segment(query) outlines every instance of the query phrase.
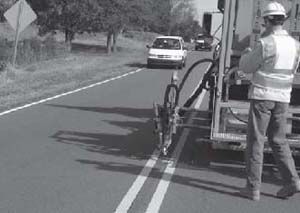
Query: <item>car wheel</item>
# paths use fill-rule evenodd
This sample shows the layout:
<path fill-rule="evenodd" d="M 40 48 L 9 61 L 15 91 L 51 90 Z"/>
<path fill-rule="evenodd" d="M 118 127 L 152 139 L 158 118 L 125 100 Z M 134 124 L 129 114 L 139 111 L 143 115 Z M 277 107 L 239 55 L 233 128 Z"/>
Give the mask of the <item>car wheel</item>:
<path fill-rule="evenodd" d="M 147 68 L 153 68 L 153 65 L 149 63 L 147 63 Z"/>

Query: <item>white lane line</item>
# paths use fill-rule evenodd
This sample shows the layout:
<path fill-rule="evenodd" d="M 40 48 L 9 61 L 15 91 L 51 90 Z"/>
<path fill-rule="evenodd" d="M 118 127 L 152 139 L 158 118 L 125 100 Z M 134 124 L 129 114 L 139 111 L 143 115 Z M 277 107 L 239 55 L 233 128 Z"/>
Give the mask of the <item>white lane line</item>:
<path fill-rule="evenodd" d="M 97 86 L 122 78 L 123 78 L 129 75 L 134 74 L 143 70 L 144 69 L 139 69 L 122 75 L 99 82 L 83 87 L 75 90 L 64 93 L 51 97 L 44 99 L 43 99 L 39 101 L 24 105 L 23 106 L 8 110 L 1 113 L 0 112 L 0 116 L 1 116 L 14 112 L 30 107 L 36 105 L 52 100 L 68 95 L 75 93 Z"/>
<path fill-rule="evenodd" d="M 155 149 L 151 157 L 147 162 L 145 166 L 130 188 L 129 190 L 123 198 L 119 205 L 115 211 L 115 213 L 125 213 L 128 211 L 136 197 L 139 192 L 144 184 L 150 173 L 152 169 L 155 165 L 158 159 L 159 153 L 160 153 L 159 150 Z"/>
<path fill-rule="evenodd" d="M 206 90 L 204 90 L 200 95 L 197 100 L 194 107 L 195 109 L 199 109 L 204 97 L 206 93 Z"/>
<path fill-rule="evenodd" d="M 195 106 L 194 104 L 194 109 L 199 109 L 202 102 L 204 96 L 206 92 L 205 91 L 207 90 L 203 89 L 206 90 L 200 94 L 200 95 L 197 99 Z M 195 93 L 197 89 L 200 85 L 202 82 L 203 77 L 198 83 L 194 90 L 193 91 L 191 96 Z M 205 73 L 209 70 L 210 66 L 208 66 L 205 71 L 204 73 Z"/>
<path fill-rule="evenodd" d="M 114 212 L 115 213 L 127 213 L 132 204 L 136 198 L 139 192 L 143 186 L 149 175 L 151 171 L 157 162 L 159 154 L 159 150 L 155 149 L 151 157 L 147 162 L 145 166 L 141 172 L 137 177 L 126 194 L 125 195 L 120 203 Z M 178 159 L 174 162 L 169 161 L 164 173 L 163 177 L 158 186 L 155 193 L 152 198 L 152 205 L 157 205 L 154 203 L 162 203 L 162 201 L 166 192 L 172 176 L 175 170 L 176 165 L 184 145 L 189 134 L 189 131 L 184 130 L 174 151 L 172 155 L 172 159 Z M 204 91 L 198 99 L 197 102 L 202 102 L 202 100 L 206 91 Z M 147 212 L 152 213 L 152 207 L 149 208 L 149 204 Z M 192 119 L 190 117 L 188 123 L 190 123 Z M 153 197 L 159 197 L 155 201 Z M 159 210 L 161 204 L 157 206 Z M 165 175 L 169 173 L 171 175 Z M 198 85 L 202 82 L 200 81 Z M 157 189 L 161 189 L 161 191 Z"/>
<path fill-rule="evenodd" d="M 164 169 L 164 174 L 157 187 L 149 204 L 147 208 L 146 213 L 158 213 L 159 211 L 170 183 L 172 177 L 175 171 L 176 167 L 178 161 L 185 143 L 190 132 L 190 129 L 184 129 L 182 134 L 179 139 L 179 141 L 172 155 L 172 157 L 173 161 L 170 161 L 167 165 L 165 171 Z M 189 118 L 187 122 L 189 125 L 192 121 L 192 117 L 197 113 L 193 112 Z M 201 97 L 198 101 L 201 103 L 203 100 L 204 95 L 201 95 Z M 206 90 L 205 89 L 202 94 L 206 94 Z"/>

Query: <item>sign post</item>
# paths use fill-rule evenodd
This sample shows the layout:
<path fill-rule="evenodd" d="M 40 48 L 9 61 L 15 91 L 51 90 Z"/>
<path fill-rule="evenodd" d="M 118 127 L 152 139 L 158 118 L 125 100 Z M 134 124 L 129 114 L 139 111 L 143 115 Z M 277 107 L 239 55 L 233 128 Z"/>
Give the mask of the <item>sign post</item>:
<path fill-rule="evenodd" d="M 36 13 L 33 11 L 26 1 L 27 0 L 20 0 L 17 2 L 9 9 L 4 13 L 4 16 L 8 22 L 15 31 L 15 42 L 13 59 L 12 63 L 14 67 L 16 63 L 17 51 L 18 42 L 20 33 L 36 19 L 37 17 Z"/>
<path fill-rule="evenodd" d="M 15 35 L 15 42 L 14 49 L 13 62 L 12 64 L 14 68 L 15 66 L 17 53 L 17 49 L 19 38 L 19 33 L 20 19 L 20 15 L 22 11 L 24 2 L 22 1 L 24 0 L 21 0 L 19 4 L 17 16 L 16 30 Z"/>

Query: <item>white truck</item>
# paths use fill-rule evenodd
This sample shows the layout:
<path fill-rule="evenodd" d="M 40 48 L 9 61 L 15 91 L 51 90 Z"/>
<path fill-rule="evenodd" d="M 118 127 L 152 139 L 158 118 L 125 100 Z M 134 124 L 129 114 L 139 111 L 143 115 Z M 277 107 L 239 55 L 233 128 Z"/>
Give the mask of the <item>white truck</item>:
<path fill-rule="evenodd" d="M 270 0 L 218 0 L 218 9 L 223 13 L 222 30 L 222 35 L 219 43 L 216 47 L 213 55 L 214 59 L 202 59 L 191 66 L 188 70 L 180 83 L 176 75 L 176 71 L 174 72 L 170 83 L 165 92 L 164 101 L 163 105 L 154 104 L 155 118 L 155 131 L 159 136 L 159 143 L 165 155 L 172 141 L 172 135 L 176 134 L 177 127 L 207 128 L 207 123 L 199 126 L 186 124 L 183 116 L 186 111 L 198 111 L 191 107 L 193 103 L 205 88 L 210 90 L 209 111 L 205 121 L 210 123 L 209 131 L 203 131 L 199 137 L 200 142 L 208 142 L 214 148 L 237 150 L 244 150 L 246 143 L 246 134 L 249 106 L 249 102 L 247 96 L 251 75 L 245 75 L 242 71 L 238 70 L 238 65 L 242 50 L 247 47 L 254 47 L 259 39 L 263 29 L 262 24 L 261 12 L 264 4 Z M 287 140 L 294 154 L 299 156 L 300 152 L 300 74 L 298 71 L 295 75 L 291 97 L 291 103 L 289 108 Z M 210 63 L 210 66 L 205 73 L 202 82 L 195 91 L 193 95 L 187 100 L 183 106 L 178 106 L 178 100 L 183 86 L 190 73 L 195 67 L 202 63 Z M 300 0 L 277 0 L 286 8 L 289 17 L 283 26 L 295 39 L 299 40 L 300 32 Z M 204 118 L 194 118 L 194 120 L 202 121 Z M 270 150 L 266 142 L 265 151 Z"/>
<path fill-rule="evenodd" d="M 246 131 L 249 103 L 247 99 L 248 88 L 250 81 L 251 75 L 245 75 L 241 72 L 237 71 L 233 72 L 239 61 L 241 55 L 241 51 L 246 47 L 254 47 L 257 43 L 263 30 L 261 13 L 263 5 L 269 0 L 219 0 L 218 4 L 223 13 L 223 27 L 221 45 L 219 56 L 217 80 L 214 91 L 212 114 L 211 132 L 209 138 L 215 148 L 235 149 L 244 149 L 246 140 Z M 289 108 L 288 127 L 287 139 L 292 149 L 295 154 L 299 153 L 300 149 L 300 73 L 296 73 L 295 75 L 291 100 L 291 104 Z M 300 30 L 300 13 L 299 8 L 300 4 L 300 0 L 277 0 L 282 4 L 288 12 L 289 17 L 283 26 L 295 39 L 299 40 Z M 266 144 L 266 152 L 270 148 Z"/>

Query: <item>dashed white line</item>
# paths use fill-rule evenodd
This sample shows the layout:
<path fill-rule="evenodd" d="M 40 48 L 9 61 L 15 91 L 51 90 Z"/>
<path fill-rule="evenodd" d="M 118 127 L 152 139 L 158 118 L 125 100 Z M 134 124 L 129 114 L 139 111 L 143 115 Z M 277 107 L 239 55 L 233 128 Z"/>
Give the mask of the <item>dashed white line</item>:
<path fill-rule="evenodd" d="M 152 155 L 150 159 L 147 162 L 145 166 L 130 188 L 129 190 L 123 198 L 119 205 L 115 211 L 115 213 L 125 213 L 128 211 L 136 197 L 139 192 L 144 184 L 150 173 L 152 169 L 155 165 L 158 159 L 159 154 L 159 150 L 155 150 Z"/>
<path fill-rule="evenodd" d="M 0 112 L 0 116 L 1 116 L 14 112 L 30 107 L 36 105 L 52 100 L 68 95 L 75 93 L 97 86 L 122 78 L 132 74 L 134 74 L 143 70 L 144 69 L 140 69 L 133 71 L 113 78 L 112 78 L 99 82 L 83 87 L 75 90 L 64 93 L 47 98 L 39 101 L 24 105 L 23 106 L 8 110 L 1 113 Z"/>
<path fill-rule="evenodd" d="M 182 134 L 179 139 L 179 141 L 172 155 L 172 157 L 173 161 L 170 161 L 167 165 L 164 171 L 164 174 L 157 187 L 149 204 L 147 208 L 146 213 L 158 213 L 159 211 L 170 183 L 173 175 L 175 171 L 176 166 L 180 156 L 183 148 L 187 140 L 187 138 L 190 132 L 190 129 L 184 129 L 183 133 Z M 198 101 L 199 107 L 201 103 L 206 92 L 206 91 L 204 91 L 199 98 Z M 187 122 L 189 125 L 192 121 L 192 117 L 195 116 L 196 112 L 192 113 Z"/>
<path fill-rule="evenodd" d="M 166 193 L 170 183 L 172 177 L 175 171 L 176 165 L 178 161 L 183 148 L 189 134 L 190 130 L 185 129 L 179 139 L 179 141 L 172 155 L 172 161 L 169 161 L 164 171 L 163 176 L 158 185 L 147 208 L 146 213 L 158 213 Z M 114 213 L 127 213 L 136 198 L 138 194 L 156 163 L 159 155 L 159 151 L 155 150 L 151 158 L 147 162 L 145 166 L 141 172 L 135 180 L 131 186 L 129 190 L 123 198 Z M 197 107 L 199 108 L 202 102 L 206 92 L 205 89 L 198 98 L 196 104 Z M 191 114 L 191 115 L 187 122 L 189 123 L 193 122 L 191 118 L 195 115 L 195 112 Z M 196 88 L 198 88 L 200 81 Z M 192 92 L 194 93 L 196 89 Z"/>
<path fill-rule="evenodd" d="M 206 93 L 206 90 L 202 92 L 198 98 L 196 102 L 194 107 L 195 109 L 199 109 L 204 97 Z"/>

